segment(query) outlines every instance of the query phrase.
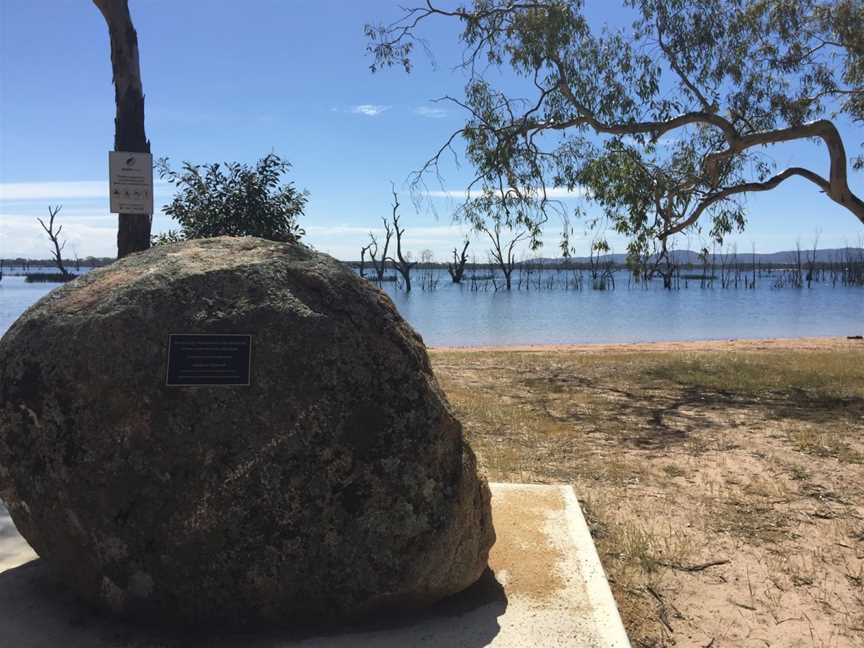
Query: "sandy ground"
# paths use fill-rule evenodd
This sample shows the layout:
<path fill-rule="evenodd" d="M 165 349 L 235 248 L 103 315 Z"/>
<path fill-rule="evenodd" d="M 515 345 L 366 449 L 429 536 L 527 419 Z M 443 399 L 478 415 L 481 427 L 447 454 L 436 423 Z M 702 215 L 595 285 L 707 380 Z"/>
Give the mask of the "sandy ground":
<path fill-rule="evenodd" d="M 459 352 L 464 353 L 515 352 L 535 352 L 539 353 L 562 352 L 594 353 L 609 352 L 682 352 L 713 351 L 742 351 L 791 349 L 830 350 L 864 348 L 864 340 L 846 337 L 825 336 L 819 337 L 752 339 L 706 340 L 688 341 L 667 341 L 628 343 L 604 343 L 492 346 L 474 346 L 470 347 L 450 346 L 429 347 L 429 353 Z"/>
<path fill-rule="evenodd" d="M 633 646 L 644 648 L 666 646 L 702 648 L 772 646 L 787 648 L 851 648 L 864 646 L 864 340 L 822 338 L 483 348 L 430 350 L 435 373 L 464 424 L 482 465 L 494 481 L 572 483 L 587 516 Z"/>

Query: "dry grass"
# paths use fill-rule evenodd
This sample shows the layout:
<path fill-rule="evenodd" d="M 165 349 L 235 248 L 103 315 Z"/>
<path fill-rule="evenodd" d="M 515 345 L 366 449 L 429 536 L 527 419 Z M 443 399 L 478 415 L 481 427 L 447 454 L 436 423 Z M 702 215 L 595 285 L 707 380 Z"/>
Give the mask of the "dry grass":
<path fill-rule="evenodd" d="M 484 467 L 492 480 L 573 483 L 583 504 L 633 646 L 864 646 L 864 345 L 838 342 L 834 349 L 785 348 L 693 351 L 620 350 L 432 352 L 436 373 L 463 422 Z M 722 558 L 726 564 L 701 567 Z"/>

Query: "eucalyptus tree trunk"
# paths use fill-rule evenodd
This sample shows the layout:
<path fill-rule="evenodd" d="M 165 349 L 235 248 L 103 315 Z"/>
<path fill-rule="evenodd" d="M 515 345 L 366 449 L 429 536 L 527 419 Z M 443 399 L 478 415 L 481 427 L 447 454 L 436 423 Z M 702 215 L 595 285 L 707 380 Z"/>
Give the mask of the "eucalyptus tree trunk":
<path fill-rule="evenodd" d="M 114 150 L 119 151 L 150 153 L 150 144 L 146 137 L 144 125 L 144 98 L 140 74 L 137 34 L 132 23 L 127 0 L 92 0 L 105 18 L 110 38 L 111 56 L 116 108 Z M 133 252 L 149 249 L 150 245 L 151 222 L 152 216 L 148 214 L 119 214 L 117 242 L 119 259 Z"/>

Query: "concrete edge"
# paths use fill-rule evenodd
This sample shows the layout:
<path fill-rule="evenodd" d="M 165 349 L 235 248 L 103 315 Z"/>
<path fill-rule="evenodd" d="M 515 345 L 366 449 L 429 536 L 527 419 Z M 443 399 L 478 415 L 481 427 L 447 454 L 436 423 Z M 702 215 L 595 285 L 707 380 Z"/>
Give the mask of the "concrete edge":
<path fill-rule="evenodd" d="M 571 485 L 561 485 L 506 483 L 490 483 L 497 490 L 546 490 L 552 488 L 560 490 L 564 502 L 569 534 L 576 549 L 576 555 L 590 604 L 590 609 L 594 611 L 594 624 L 601 639 L 603 648 L 631 648 L 618 608 L 613 596 L 595 545 L 574 490 Z"/>
<path fill-rule="evenodd" d="M 510 490 L 529 491 L 533 490 L 540 491 L 547 490 L 551 488 L 557 489 L 566 488 L 570 488 L 570 486 L 553 484 L 533 484 L 513 482 L 489 482 L 490 488 L 494 488 L 494 490 Z"/>
<path fill-rule="evenodd" d="M 571 536 L 577 549 L 577 556 L 585 582 L 586 591 L 595 614 L 596 626 L 604 642 L 603 645 L 612 648 L 631 648 L 631 646 L 593 540 L 573 488 L 573 486 L 560 486 L 566 505 L 566 515 Z"/>

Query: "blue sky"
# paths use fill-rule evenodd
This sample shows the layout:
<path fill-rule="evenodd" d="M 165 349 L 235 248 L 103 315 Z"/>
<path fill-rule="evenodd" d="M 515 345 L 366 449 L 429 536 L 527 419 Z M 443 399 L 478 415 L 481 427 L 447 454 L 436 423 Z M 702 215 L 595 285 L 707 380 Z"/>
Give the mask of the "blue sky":
<path fill-rule="evenodd" d="M 252 161 L 273 150 L 295 165 L 289 178 L 312 195 L 303 221 L 309 243 L 342 259 L 359 257 L 359 245 L 390 211 L 390 181 L 395 182 L 401 194 L 408 247 L 417 255 L 427 247 L 441 260 L 463 236 L 464 227 L 450 222 L 453 200 L 439 199 L 437 214 L 415 211 L 404 182 L 463 121 L 458 109 L 430 101 L 445 94 L 459 95 L 466 79 L 463 73 L 452 69 L 461 52 L 453 25 L 441 20 L 425 29 L 436 58 L 435 67 L 421 54 L 410 76 L 398 69 L 370 74 L 363 24 L 396 18 L 400 13 L 396 2 L 332 0 L 309 2 L 278 0 L 222 1 L 129 0 L 138 32 L 149 136 L 154 156 L 168 156 L 173 162 Z M 47 242 L 35 221 L 52 204 L 63 203 L 62 220 L 70 241 L 67 250 L 82 256 L 115 254 L 116 216 L 107 213 L 107 151 L 112 147 L 114 110 L 107 29 L 95 6 L 83 0 L 0 0 L 0 256 L 47 256 Z M 755 243 L 760 251 L 790 249 L 799 238 L 807 246 L 818 230 L 822 248 L 860 243 L 864 228 L 853 216 L 830 201 L 804 180 L 792 180 L 776 191 L 748 198 L 749 228 L 735 240 L 743 251 Z M 775 146 L 770 152 L 779 167 L 794 163 L 827 170 L 827 154 L 815 143 Z M 446 168 L 445 188 L 460 192 L 471 178 L 469 168 Z M 623 15 L 609 12 L 610 3 L 588 1 L 588 13 L 595 21 L 621 22 Z M 861 130 L 842 125 L 851 154 L 860 151 Z M 171 198 L 171 186 L 157 185 L 157 209 Z M 544 254 L 555 256 L 557 226 L 551 226 Z M 167 216 L 156 214 L 154 232 L 172 226 Z M 864 194 L 864 174 L 853 177 L 853 189 Z M 576 239 L 577 254 L 588 253 L 585 237 Z M 483 259 L 485 246 L 479 239 L 473 247 Z M 617 251 L 623 251 L 623 242 L 612 240 Z"/>

